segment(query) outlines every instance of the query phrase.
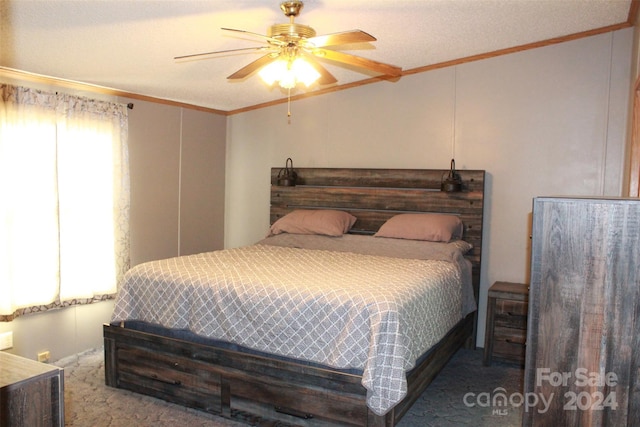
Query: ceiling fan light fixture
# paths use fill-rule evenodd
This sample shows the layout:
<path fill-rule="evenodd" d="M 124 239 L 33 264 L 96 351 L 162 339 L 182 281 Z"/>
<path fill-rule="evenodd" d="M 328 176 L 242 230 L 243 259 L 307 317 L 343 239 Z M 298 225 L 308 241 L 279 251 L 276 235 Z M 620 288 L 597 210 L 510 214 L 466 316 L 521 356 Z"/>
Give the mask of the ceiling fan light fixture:
<path fill-rule="evenodd" d="M 308 87 L 315 83 L 321 86 L 336 84 L 337 80 L 317 59 L 340 63 L 390 77 L 401 77 L 402 69 L 396 66 L 345 53 L 334 49 L 336 46 L 377 41 L 375 37 L 361 30 L 353 30 L 317 36 L 313 27 L 293 22 L 303 7 L 302 0 L 284 0 L 281 4 L 281 9 L 285 16 L 289 18 L 289 23 L 275 24 L 268 27 L 266 36 L 261 34 L 233 28 L 221 28 L 241 36 L 251 36 L 262 40 L 264 44 L 260 47 L 232 49 L 175 57 L 175 60 L 204 58 L 216 54 L 226 54 L 243 51 L 269 52 L 249 63 L 227 77 L 228 80 L 236 81 L 245 79 L 257 72 L 265 83 L 271 87 L 277 81 L 281 87 L 290 91 L 300 83 Z"/>
<path fill-rule="evenodd" d="M 297 81 L 301 82 L 307 87 L 308 87 L 318 80 L 321 76 L 319 72 L 314 69 L 308 62 L 301 57 L 297 57 L 293 62 L 292 66 L 292 70 L 295 76 Z"/>
<path fill-rule="evenodd" d="M 299 82 L 308 87 L 320 78 L 321 75 L 306 61 L 301 57 L 297 57 L 293 60 L 279 59 L 262 68 L 259 72 L 259 75 L 265 83 L 271 86 L 277 81 L 283 89 L 293 89 Z"/>
<path fill-rule="evenodd" d="M 281 60 L 279 59 L 265 66 L 259 70 L 258 74 L 260 77 L 267 85 L 271 86 L 280 79 L 278 78 L 286 72 L 286 61 Z"/>

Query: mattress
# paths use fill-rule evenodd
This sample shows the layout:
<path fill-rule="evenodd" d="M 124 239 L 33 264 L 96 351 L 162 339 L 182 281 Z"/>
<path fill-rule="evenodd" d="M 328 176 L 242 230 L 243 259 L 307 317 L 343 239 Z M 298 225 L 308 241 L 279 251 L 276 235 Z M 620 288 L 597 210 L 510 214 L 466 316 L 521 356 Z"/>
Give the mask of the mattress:
<path fill-rule="evenodd" d="M 186 329 L 200 336 L 231 342 L 254 350 L 317 363 L 337 368 L 362 370 L 362 384 L 367 390 L 367 405 L 376 414 L 383 415 L 406 395 L 406 372 L 412 368 L 420 356 L 436 343 L 474 307 L 468 302 L 471 291 L 470 268 L 463 258 L 464 244 L 420 244 L 363 236 L 344 236 L 340 237 L 279 235 L 249 246 L 149 262 L 134 267 L 126 274 L 117 296 L 112 321 L 138 320 L 168 328 Z"/>

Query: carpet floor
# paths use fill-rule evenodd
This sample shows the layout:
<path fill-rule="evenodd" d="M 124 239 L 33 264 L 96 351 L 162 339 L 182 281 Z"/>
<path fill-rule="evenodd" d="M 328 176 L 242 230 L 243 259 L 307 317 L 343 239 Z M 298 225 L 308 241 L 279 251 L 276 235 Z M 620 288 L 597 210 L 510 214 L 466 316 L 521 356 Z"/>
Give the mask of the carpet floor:
<path fill-rule="evenodd" d="M 429 386 L 401 421 L 397 427 L 521 426 L 522 408 L 517 406 L 517 393 L 522 393 L 523 381 L 523 370 L 510 365 L 495 363 L 489 367 L 482 366 L 482 351 L 461 349 Z M 105 386 L 103 349 L 96 349 L 58 361 L 54 364 L 65 369 L 65 426 L 107 427 L 220 426 L 247 426 L 242 424 L 202 412 L 182 407 L 157 399 Z M 506 406 L 492 406 L 493 397 L 501 392 L 509 398 Z"/>

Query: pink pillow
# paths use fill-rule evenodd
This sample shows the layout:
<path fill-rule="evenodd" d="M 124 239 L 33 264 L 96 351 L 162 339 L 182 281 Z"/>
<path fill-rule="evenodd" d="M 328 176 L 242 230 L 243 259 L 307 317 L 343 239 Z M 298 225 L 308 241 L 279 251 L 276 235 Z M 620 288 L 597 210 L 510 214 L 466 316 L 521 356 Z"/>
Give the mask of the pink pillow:
<path fill-rule="evenodd" d="M 270 231 L 271 236 L 283 233 L 304 234 L 316 234 L 332 236 L 340 236 L 349 231 L 355 222 L 357 218 L 346 212 L 335 210 L 295 210 L 279 219 L 271 226 Z"/>
<path fill-rule="evenodd" d="M 447 242 L 461 238 L 463 233 L 463 224 L 459 217 L 454 215 L 440 214 L 400 214 L 394 216 L 385 222 L 374 236 L 379 237 L 383 237 L 440 242 Z"/>

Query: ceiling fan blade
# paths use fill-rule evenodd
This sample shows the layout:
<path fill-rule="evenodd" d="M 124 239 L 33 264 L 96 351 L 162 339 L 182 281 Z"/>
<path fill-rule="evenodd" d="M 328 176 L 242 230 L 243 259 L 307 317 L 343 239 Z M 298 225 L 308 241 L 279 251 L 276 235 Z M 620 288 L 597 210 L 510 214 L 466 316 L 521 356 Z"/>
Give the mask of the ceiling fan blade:
<path fill-rule="evenodd" d="M 246 77 L 261 68 L 267 65 L 277 59 L 277 55 L 268 54 L 263 56 L 243 67 L 234 73 L 226 78 L 230 80 L 242 79 Z"/>
<path fill-rule="evenodd" d="M 235 49 L 216 51 L 194 54 L 179 56 L 173 58 L 177 61 L 189 60 L 206 59 L 206 57 L 226 54 L 239 52 L 262 51 L 270 49 L 269 47 L 263 46 L 259 46 L 261 47 L 256 47 Z"/>
<path fill-rule="evenodd" d="M 327 70 L 316 61 L 314 60 L 313 55 L 305 54 L 305 58 L 310 65 L 320 74 L 320 77 L 317 81 L 319 85 L 325 85 L 337 83 L 337 79 Z"/>
<path fill-rule="evenodd" d="M 278 46 L 286 45 L 286 43 L 281 40 L 261 34 L 239 29 L 225 28 L 223 26 L 222 30 L 227 31 L 234 32 L 260 38 L 274 44 L 280 45 Z"/>
<path fill-rule="evenodd" d="M 343 63 L 354 66 L 371 70 L 388 76 L 397 77 L 402 74 L 402 68 L 392 65 L 383 63 L 365 58 L 328 49 L 319 49 L 313 51 L 313 54 L 320 58 L 322 58 Z"/>
<path fill-rule="evenodd" d="M 305 43 L 309 43 L 316 47 L 334 46 L 336 45 L 353 43 L 370 42 L 376 41 L 376 38 L 366 32 L 359 30 L 353 30 L 344 32 L 322 35 L 306 39 Z"/>

